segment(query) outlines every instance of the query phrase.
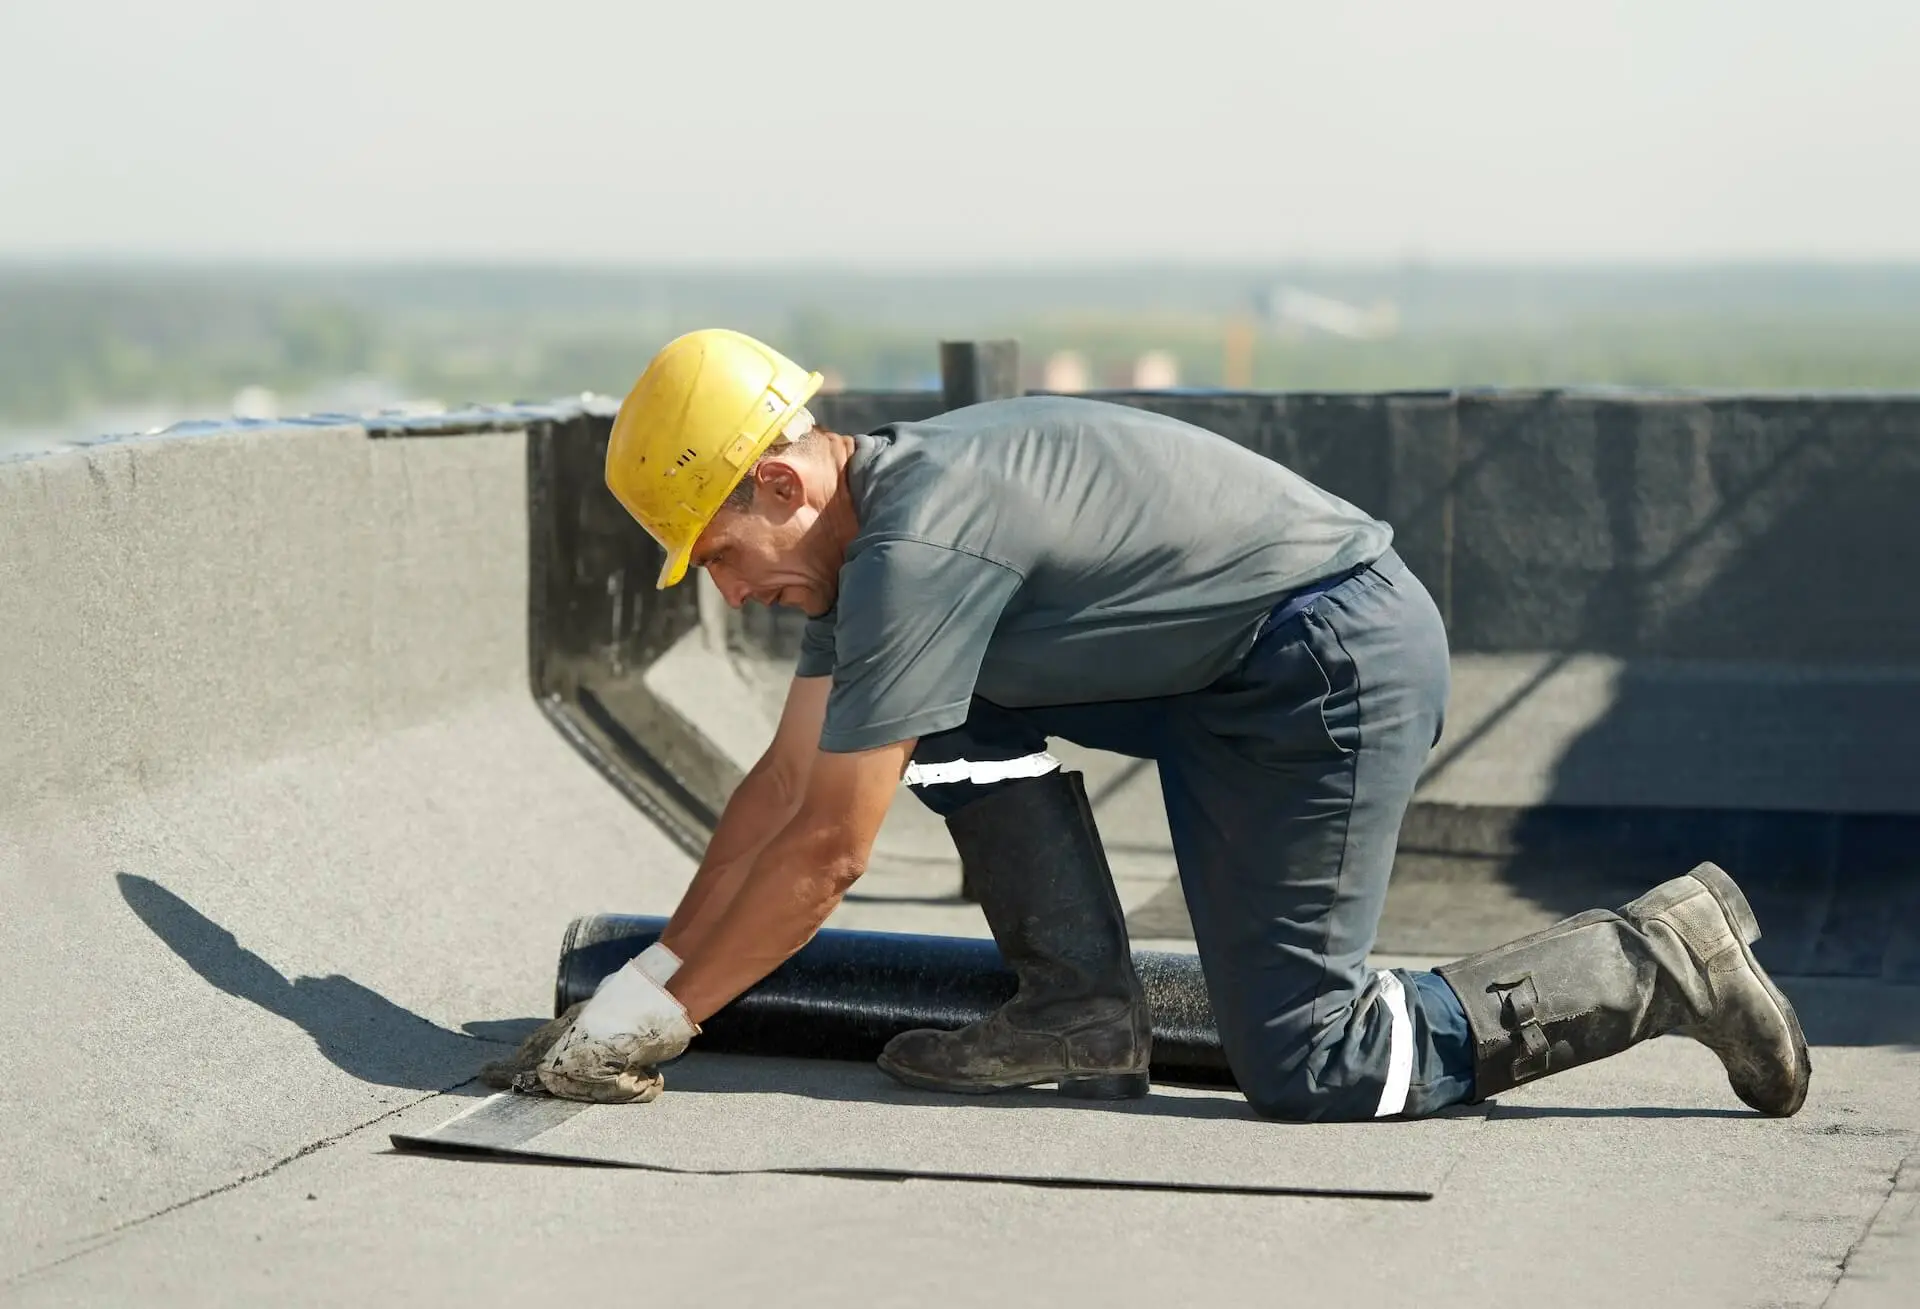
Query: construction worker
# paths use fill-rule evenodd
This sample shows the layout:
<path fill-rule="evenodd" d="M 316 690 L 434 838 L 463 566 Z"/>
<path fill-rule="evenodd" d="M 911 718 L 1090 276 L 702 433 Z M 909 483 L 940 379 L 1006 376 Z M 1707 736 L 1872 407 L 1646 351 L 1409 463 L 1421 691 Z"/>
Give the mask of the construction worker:
<path fill-rule="evenodd" d="M 1136 1097 L 1149 1089 L 1150 1023 L 1119 903 L 1081 780 L 1047 753 L 1050 737 L 1157 762 L 1177 864 L 1221 1041 L 1240 1089 L 1261 1114 L 1297 1121 L 1427 1115 L 1679 1031 L 1715 1050 L 1738 1097 L 1767 1115 L 1798 1111 L 1811 1077 L 1807 1048 L 1793 1009 L 1753 958 L 1753 912 L 1728 874 L 1707 863 L 1617 910 L 1584 913 L 1524 939 L 1428 973 L 1368 966 L 1403 816 L 1441 726 L 1450 684 L 1446 633 L 1431 597 L 1392 549 L 1390 527 L 1263 457 L 1194 426 L 1132 408 L 1061 396 L 1004 399 L 852 437 L 823 430 L 806 407 L 822 380 L 750 337 L 700 331 L 666 345 L 622 404 L 607 450 L 607 485 L 666 552 L 661 588 L 702 567 L 727 600 L 795 606 L 811 617 L 775 739 L 736 790 L 661 941 L 605 981 L 538 1061 L 538 1082 L 555 1095 L 600 1101 L 647 1100 L 705 1020 L 806 944 L 860 873 L 901 782 L 945 819 L 1019 993 L 1003 1009 L 959 1031 L 908 1031 L 887 1044 L 880 1067 L 916 1088 L 977 1093 L 1049 1082 L 1073 1097 Z"/>

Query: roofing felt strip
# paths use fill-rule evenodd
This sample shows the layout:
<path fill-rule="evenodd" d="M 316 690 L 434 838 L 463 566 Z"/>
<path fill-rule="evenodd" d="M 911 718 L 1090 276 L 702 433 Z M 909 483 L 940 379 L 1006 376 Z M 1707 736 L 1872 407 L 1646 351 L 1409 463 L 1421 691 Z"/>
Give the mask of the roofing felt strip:
<path fill-rule="evenodd" d="M 589 1106 L 509 1093 L 495 1096 L 427 1132 L 392 1136 L 398 1149 L 454 1154 L 478 1153 L 699 1174 L 783 1173 L 1010 1182 L 1038 1185 L 1417 1200 L 1429 1200 L 1483 1118 L 1477 1110 L 1423 1121 L 1298 1125 L 1260 1120 L 1236 1092 L 1159 1086 L 1143 1101 L 1071 1102 L 1040 1088 L 979 1098 L 933 1094 L 901 1087 L 871 1065 L 695 1053 L 666 1068 L 667 1092 L 646 1106 Z"/>

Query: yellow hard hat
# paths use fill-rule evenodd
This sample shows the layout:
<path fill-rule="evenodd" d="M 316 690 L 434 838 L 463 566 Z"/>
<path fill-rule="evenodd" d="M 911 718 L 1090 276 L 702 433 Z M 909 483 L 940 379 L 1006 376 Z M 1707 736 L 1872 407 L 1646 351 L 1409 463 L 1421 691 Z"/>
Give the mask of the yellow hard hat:
<path fill-rule="evenodd" d="M 740 333 L 707 328 L 673 340 L 656 355 L 620 407 L 609 441 L 605 474 L 610 491 L 668 554 L 656 585 L 663 590 L 684 578 L 693 544 L 752 465 L 822 385 L 821 373 L 809 373 L 771 347 Z"/>

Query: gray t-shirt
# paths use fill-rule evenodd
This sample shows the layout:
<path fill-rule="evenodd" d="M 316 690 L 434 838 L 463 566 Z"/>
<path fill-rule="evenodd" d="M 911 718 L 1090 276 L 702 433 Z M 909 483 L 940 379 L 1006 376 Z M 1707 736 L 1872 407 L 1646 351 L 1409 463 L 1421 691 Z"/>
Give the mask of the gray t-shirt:
<path fill-rule="evenodd" d="M 836 608 L 807 624 L 796 675 L 833 677 L 821 748 L 854 752 L 957 727 L 966 720 L 973 695 L 1010 707 L 1161 697 L 1200 689 L 1241 659 L 1269 608 L 1290 591 L 1377 559 L 1389 547 L 1392 529 L 1271 460 L 1197 427 L 1131 407 L 1067 397 L 1026 397 L 971 406 L 924 422 L 892 424 L 860 437 L 845 472 L 859 527 L 841 570 Z"/>

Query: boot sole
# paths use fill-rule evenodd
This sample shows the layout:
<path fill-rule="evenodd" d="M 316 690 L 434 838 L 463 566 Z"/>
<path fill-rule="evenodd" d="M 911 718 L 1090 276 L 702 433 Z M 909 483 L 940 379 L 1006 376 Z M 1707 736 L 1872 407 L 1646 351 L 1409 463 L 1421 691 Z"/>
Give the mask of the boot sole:
<path fill-rule="evenodd" d="M 1783 1108 L 1772 1108 L 1747 1102 L 1753 1108 L 1769 1115 L 1785 1117 L 1794 1115 L 1803 1105 L 1809 1090 L 1811 1073 L 1810 1052 L 1797 1014 L 1788 998 L 1778 989 L 1752 952 L 1751 946 L 1761 935 L 1757 920 L 1744 894 L 1730 876 L 1716 864 L 1705 862 L 1691 870 L 1690 876 L 1705 886 L 1717 901 L 1738 935 L 1745 963 L 1760 983 L 1791 1034 L 1796 1063 L 1794 1084 L 1795 1094 L 1789 1105 Z"/>
<path fill-rule="evenodd" d="M 1062 1075 L 1050 1074 L 1011 1080 L 983 1082 L 947 1081 L 918 1074 L 894 1064 L 883 1054 L 876 1061 L 881 1070 L 904 1084 L 923 1090 L 969 1095 L 984 1095 L 1050 1083 L 1055 1084 L 1057 1094 L 1070 1098 L 1094 1100 L 1117 1100 L 1141 1098 L 1150 1093 L 1151 1075 L 1147 1071 Z"/>

